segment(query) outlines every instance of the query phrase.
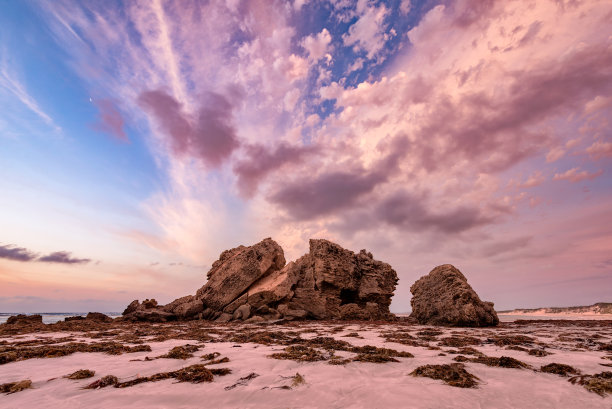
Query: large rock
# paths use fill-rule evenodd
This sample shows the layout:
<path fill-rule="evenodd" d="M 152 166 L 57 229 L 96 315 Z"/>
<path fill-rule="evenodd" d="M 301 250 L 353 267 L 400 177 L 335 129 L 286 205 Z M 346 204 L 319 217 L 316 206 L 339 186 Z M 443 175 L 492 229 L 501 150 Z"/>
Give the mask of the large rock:
<path fill-rule="evenodd" d="M 412 310 L 411 317 L 415 318 L 420 324 L 454 326 L 480 327 L 497 325 L 499 320 L 491 302 L 483 302 L 468 283 L 464 275 L 456 268 L 448 263 L 435 268 L 427 275 L 414 282 L 410 290 L 413 295 L 411 302 Z"/>
<path fill-rule="evenodd" d="M 18 325 L 22 326 L 33 325 L 39 325 L 43 324 L 42 315 L 37 314 L 29 315 L 20 314 L 18 315 L 9 317 L 6 322 L 7 325 Z"/>
<path fill-rule="evenodd" d="M 91 320 L 103 322 L 112 322 L 113 320 L 114 319 L 102 313 L 96 312 L 89 312 L 86 317 L 86 319 Z"/>
<path fill-rule="evenodd" d="M 206 306 L 216 310 L 221 310 L 245 292 L 254 282 L 263 277 L 283 268 L 285 261 L 283 249 L 274 240 L 268 238 L 250 247 L 242 246 L 222 252 L 219 260 L 215 262 L 207 275 L 209 281 L 197 291 L 196 298 L 201 299 Z"/>
<path fill-rule="evenodd" d="M 363 250 L 357 254 L 327 240 L 310 240 L 310 252 L 299 259 L 286 265 L 282 248 L 273 239 L 268 238 L 250 247 L 241 246 L 223 252 L 207 274 L 209 281 L 192 296 L 182 297 L 164 306 L 158 306 L 156 302 L 132 302 L 124 312 L 124 320 L 150 320 L 193 319 L 198 318 L 223 322 L 234 320 L 247 320 L 253 322 L 283 318 L 288 319 L 393 319 L 389 307 L 398 278 L 395 271 L 387 264 L 373 259 L 372 254 Z"/>

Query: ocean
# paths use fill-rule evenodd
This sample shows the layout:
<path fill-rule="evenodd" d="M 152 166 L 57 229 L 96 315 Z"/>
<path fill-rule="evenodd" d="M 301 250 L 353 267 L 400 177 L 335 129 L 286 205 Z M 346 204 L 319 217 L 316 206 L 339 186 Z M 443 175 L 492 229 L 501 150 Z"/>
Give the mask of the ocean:
<path fill-rule="evenodd" d="M 16 312 L 14 313 L 0 313 L 0 324 L 5 323 L 10 316 L 21 314 L 31 315 L 38 314 L 42 315 L 43 323 L 48 324 L 55 323 L 63 320 L 67 317 L 78 316 L 86 316 L 88 313 L 78 312 L 73 312 L 51 313 L 42 312 L 36 313 L 20 313 Z M 121 316 L 121 313 L 115 312 L 104 312 L 107 316 L 114 318 Z"/>

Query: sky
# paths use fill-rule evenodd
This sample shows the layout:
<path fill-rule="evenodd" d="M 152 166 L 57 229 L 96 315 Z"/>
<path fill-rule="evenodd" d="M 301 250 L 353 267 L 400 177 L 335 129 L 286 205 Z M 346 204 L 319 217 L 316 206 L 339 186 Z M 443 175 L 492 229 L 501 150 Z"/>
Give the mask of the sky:
<path fill-rule="evenodd" d="M 461 269 L 482 299 L 493 301 L 497 309 L 583 305 L 612 300 L 612 4 L 609 0 L 349 0 L 69 1 L 0 1 L 0 312 L 121 311 L 133 299 L 156 298 L 161 304 L 194 292 L 205 282 L 207 271 L 223 250 L 273 237 L 283 248 L 288 261 L 307 253 L 309 238 L 326 238 L 356 252 L 364 248 L 396 269 L 400 279 L 391 308 L 394 312 L 410 311 L 410 285 L 438 265 L 450 263 Z"/>

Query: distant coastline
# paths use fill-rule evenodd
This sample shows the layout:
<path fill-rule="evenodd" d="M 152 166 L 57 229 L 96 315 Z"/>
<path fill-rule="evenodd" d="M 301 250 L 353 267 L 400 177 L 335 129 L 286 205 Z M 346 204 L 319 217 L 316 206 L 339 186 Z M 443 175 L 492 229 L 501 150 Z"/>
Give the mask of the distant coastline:
<path fill-rule="evenodd" d="M 590 316 L 599 317 L 609 316 L 612 320 L 612 303 L 599 302 L 592 305 L 586 306 L 558 307 L 545 307 L 529 309 L 520 309 L 497 311 L 498 314 L 518 316 L 547 316 L 582 317 Z"/>

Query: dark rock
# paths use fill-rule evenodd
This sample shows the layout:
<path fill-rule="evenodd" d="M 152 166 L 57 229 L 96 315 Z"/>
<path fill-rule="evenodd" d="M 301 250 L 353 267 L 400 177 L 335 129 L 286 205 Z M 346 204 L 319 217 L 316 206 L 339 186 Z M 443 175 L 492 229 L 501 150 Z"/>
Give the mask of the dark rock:
<path fill-rule="evenodd" d="M 249 318 L 251 314 L 251 306 L 248 304 L 243 304 L 235 310 L 232 316 L 232 319 L 235 320 L 239 319 L 241 320 L 245 320 Z"/>
<path fill-rule="evenodd" d="M 6 322 L 6 324 L 11 325 L 24 325 L 39 324 L 43 324 L 42 315 L 37 314 L 33 315 L 28 315 L 21 314 L 9 317 Z"/>
<path fill-rule="evenodd" d="M 198 290 L 195 296 L 184 296 L 164 306 L 158 306 L 156 300 L 146 300 L 141 304 L 136 301 L 132 302 L 124 312 L 125 319 L 134 321 L 149 320 L 194 319 L 198 318 L 223 322 L 234 320 L 245 320 L 251 322 L 281 319 L 353 319 L 370 320 L 395 318 L 388 310 L 398 280 L 396 272 L 387 264 L 373 259 L 372 254 L 363 250 L 357 254 L 326 240 L 310 240 L 310 252 L 299 259 L 286 265 L 282 248 L 273 239 L 268 238 L 252 246 L 241 246 L 223 252 L 207 274 L 208 282 Z"/>
<path fill-rule="evenodd" d="M 395 318 L 388 310 L 398 279 L 396 273 L 389 264 L 374 260 L 371 254 L 364 251 L 357 254 L 327 240 L 310 240 L 310 252 L 285 268 L 288 283 L 292 289 L 288 293 L 286 299 L 278 303 L 287 305 L 288 309 L 305 311 L 309 317 L 320 319 L 390 319 Z"/>
<path fill-rule="evenodd" d="M 135 312 L 138 308 L 139 310 L 140 305 L 141 305 L 138 300 L 134 300 L 129 304 L 123 312 L 122 315 L 126 315 Z"/>
<path fill-rule="evenodd" d="M 223 323 L 231 321 L 232 317 L 233 316 L 227 313 L 222 313 L 219 317 L 215 319 L 215 322 L 218 322 Z"/>
<path fill-rule="evenodd" d="M 483 302 L 468 283 L 466 278 L 460 271 L 450 264 L 446 264 L 434 268 L 428 275 L 421 278 L 412 285 L 411 290 L 413 297 L 411 301 L 412 310 L 411 317 L 416 318 L 420 324 L 452 326 L 480 327 L 497 325 L 499 320 L 491 302 Z"/>
<path fill-rule="evenodd" d="M 201 299 L 206 306 L 220 311 L 229 304 L 244 293 L 255 281 L 285 266 L 285 260 L 282 248 L 272 239 L 268 238 L 250 247 L 242 246 L 223 252 L 219 260 L 214 263 L 208 274 L 208 282 L 196 292 L 196 298 Z"/>
<path fill-rule="evenodd" d="M 70 316 L 72 317 L 67 317 L 63 320 L 66 322 L 77 321 L 81 321 L 86 319 L 85 317 L 81 316 Z"/>
<path fill-rule="evenodd" d="M 113 320 L 112 318 L 102 313 L 96 312 L 89 312 L 86 317 L 86 319 L 91 320 L 93 320 L 103 322 L 112 322 Z"/>

